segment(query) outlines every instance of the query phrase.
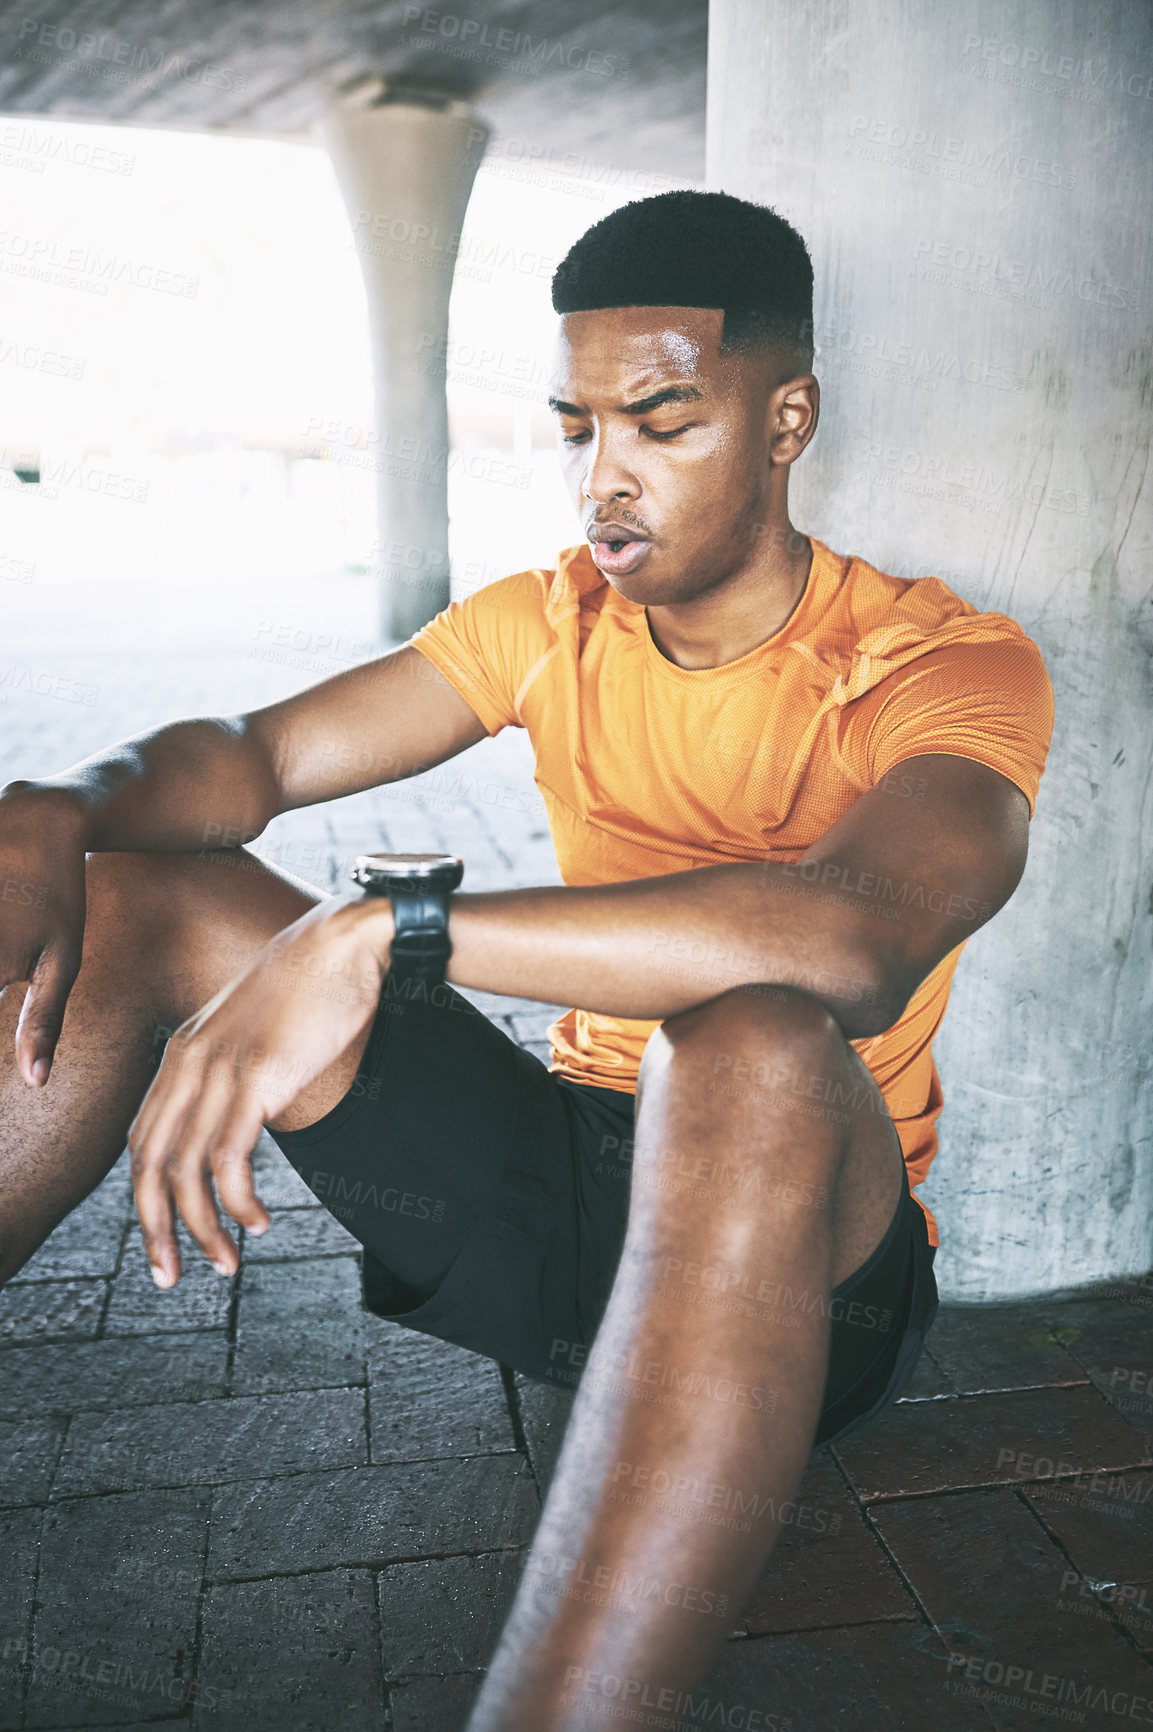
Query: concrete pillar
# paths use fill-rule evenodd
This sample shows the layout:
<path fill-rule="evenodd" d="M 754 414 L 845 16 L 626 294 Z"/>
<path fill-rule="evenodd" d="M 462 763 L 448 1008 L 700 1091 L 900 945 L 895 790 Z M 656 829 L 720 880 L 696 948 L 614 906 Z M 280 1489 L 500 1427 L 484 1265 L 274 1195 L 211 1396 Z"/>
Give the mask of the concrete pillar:
<path fill-rule="evenodd" d="M 464 102 L 393 100 L 381 91 L 335 109 L 320 128 L 349 211 L 368 298 L 374 373 L 375 425 L 371 443 L 378 488 L 378 567 L 382 581 L 382 636 L 404 640 L 449 602 L 447 483 L 448 431 L 445 385 L 449 301 L 460 230 L 489 129 Z"/>
<path fill-rule="evenodd" d="M 819 438 L 796 472 L 794 521 L 833 545 L 907 577 L 935 573 L 976 605 L 1010 613 L 1040 645 L 1057 695 L 1056 729 L 1023 880 L 1010 907 L 968 944 L 936 1051 L 946 1098 L 939 1154 L 923 1194 L 941 1218 L 941 1291 L 959 1299 L 1020 1295 L 1141 1271 L 1153 1264 L 1153 1189 L 1149 1073 L 1153 1005 L 1151 653 L 1149 433 L 1150 318 L 1153 128 L 1150 11 L 1145 0 L 957 0 L 947 8 L 866 0 L 711 0 L 707 184 L 777 206 L 808 238 L 817 274 L 817 365 L 826 396 Z"/>

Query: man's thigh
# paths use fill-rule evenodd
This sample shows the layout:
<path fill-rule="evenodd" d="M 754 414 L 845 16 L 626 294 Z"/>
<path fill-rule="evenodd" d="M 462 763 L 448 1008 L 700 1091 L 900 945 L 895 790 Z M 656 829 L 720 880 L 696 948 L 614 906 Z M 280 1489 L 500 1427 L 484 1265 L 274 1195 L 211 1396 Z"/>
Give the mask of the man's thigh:
<path fill-rule="evenodd" d="M 779 1076 L 771 1089 L 753 1079 L 745 1102 L 767 1125 L 771 1113 L 790 1110 L 824 1114 L 848 1139 L 836 1199 L 841 1252 L 831 1291 L 784 1282 L 768 1260 L 669 1258 L 662 1271 L 662 1286 L 695 1310 L 712 1313 L 721 1329 L 742 1319 L 787 1335 L 817 1311 L 829 1316 L 829 1361 L 817 1442 L 821 1445 L 870 1425 L 897 1398 L 911 1376 L 936 1309 L 937 1295 L 925 1216 L 911 1192 L 897 1133 L 874 1078 L 847 1043 L 835 1077 L 817 1079 L 831 1085 L 783 1102 Z M 586 1214 L 596 1225 L 589 1238 L 598 1258 L 597 1290 L 585 1309 L 597 1320 L 607 1304 L 626 1222 L 632 1177 L 632 1140 L 628 1131 L 618 1141 L 598 1123 L 599 1105 L 591 1102 L 580 1111 L 588 1126 L 578 1167 L 578 1183 Z M 674 1150 L 669 1150 L 671 1184 L 682 1178 L 686 1206 L 727 1160 L 720 1129 L 705 1158 L 678 1174 Z M 746 1147 L 740 1173 L 748 1181 L 754 1164 Z M 570 1085 L 575 1098 L 604 1094 Z M 710 1082 L 700 1094 L 706 1121 Z M 878 1230 L 861 1226 L 862 1218 L 882 1221 Z"/>

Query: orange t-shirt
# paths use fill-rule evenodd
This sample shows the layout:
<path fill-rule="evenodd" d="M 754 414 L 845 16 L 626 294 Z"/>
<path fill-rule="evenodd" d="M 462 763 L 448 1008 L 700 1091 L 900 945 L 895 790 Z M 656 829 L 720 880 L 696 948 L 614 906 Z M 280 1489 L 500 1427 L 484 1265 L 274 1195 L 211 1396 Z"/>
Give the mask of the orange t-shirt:
<path fill-rule="evenodd" d="M 562 878 L 569 885 L 604 884 L 733 861 L 796 861 L 866 791 L 903 760 L 921 753 L 951 753 L 987 763 L 1023 789 L 1032 814 L 1052 732 L 1053 693 L 1038 647 L 1005 614 L 980 613 L 936 578 L 898 579 L 814 541 L 809 581 L 791 616 L 777 632 L 737 660 L 709 669 L 683 669 L 664 657 L 653 643 L 644 606 L 624 599 L 597 570 L 586 544 L 562 552 L 555 569 L 510 575 L 449 606 L 410 640 L 461 694 L 492 735 L 509 724 L 528 729 Z M 852 1042 L 878 1083 L 898 1131 L 913 1187 L 923 1181 L 936 1150 L 942 1095 L 932 1051 L 962 943 L 919 986 L 897 1023 L 877 1037 Z M 574 1009 L 551 1025 L 552 1069 L 578 1082 L 634 1093 L 642 1051 L 657 1024 Z M 891 892 L 911 904 L 922 891 Z"/>

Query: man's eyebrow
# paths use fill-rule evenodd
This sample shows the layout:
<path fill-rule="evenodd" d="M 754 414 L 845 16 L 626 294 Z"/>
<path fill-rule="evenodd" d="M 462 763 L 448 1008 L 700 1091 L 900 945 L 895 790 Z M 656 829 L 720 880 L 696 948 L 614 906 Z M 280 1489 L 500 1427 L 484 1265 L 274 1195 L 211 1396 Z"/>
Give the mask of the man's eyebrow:
<path fill-rule="evenodd" d="M 687 384 L 667 386 L 646 397 L 623 406 L 623 412 L 627 414 L 643 414 L 669 403 L 684 403 L 702 400 L 703 394 L 700 388 Z"/>
<path fill-rule="evenodd" d="M 622 406 L 622 412 L 629 414 L 643 414 L 669 403 L 684 403 L 702 400 L 703 392 L 698 388 L 688 384 L 667 386 L 643 398 Z M 546 400 L 551 410 L 561 415 L 578 416 L 585 414 L 587 410 L 564 400 L 551 396 Z"/>

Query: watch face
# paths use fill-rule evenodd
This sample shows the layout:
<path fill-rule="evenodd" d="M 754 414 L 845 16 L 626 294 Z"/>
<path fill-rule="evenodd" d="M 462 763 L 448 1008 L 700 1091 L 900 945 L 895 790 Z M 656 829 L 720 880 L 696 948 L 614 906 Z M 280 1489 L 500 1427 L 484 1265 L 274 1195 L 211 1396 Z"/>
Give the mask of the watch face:
<path fill-rule="evenodd" d="M 409 885 L 417 888 L 422 884 L 450 889 L 459 884 L 463 875 L 464 863 L 459 857 L 437 853 L 382 853 L 357 856 L 352 873 L 353 880 L 365 887 L 400 888 Z"/>

